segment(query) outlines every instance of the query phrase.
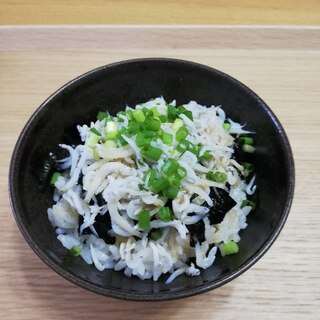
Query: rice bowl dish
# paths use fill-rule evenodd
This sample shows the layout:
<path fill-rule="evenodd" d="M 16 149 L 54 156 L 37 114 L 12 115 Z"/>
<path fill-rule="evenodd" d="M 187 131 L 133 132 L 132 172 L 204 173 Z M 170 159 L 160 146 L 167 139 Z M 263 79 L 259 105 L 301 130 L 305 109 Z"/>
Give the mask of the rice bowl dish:
<path fill-rule="evenodd" d="M 51 178 L 51 184 L 54 188 L 53 197 L 55 203 L 48 211 L 48 217 L 55 230 L 58 239 L 72 256 L 80 256 L 86 263 L 94 265 L 98 270 L 113 269 L 126 275 L 157 281 L 162 274 L 167 276 L 166 283 L 170 284 L 181 273 L 196 277 L 202 270 L 211 267 L 219 253 L 223 256 L 238 253 L 239 232 L 247 227 L 246 218 L 256 205 L 248 198 L 254 194 L 256 188 L 252 164 L 239 162 L 235 154 L 240 150 L 249 154 L 255 151 L 253 133 L 246 130 L 244 126 L 229 119 L 221 107 L 203 106 L 194 101 L 179 106 L 173 101 L 169 103 L 160 97 L 125 109 L 114 117 L 103 111 L 99 113 L 95 122 L 77 127 L 82 143 L 77 145 L 60 145 L 67 153 L 65 158 L 56 160 L 56 171 Z"/>

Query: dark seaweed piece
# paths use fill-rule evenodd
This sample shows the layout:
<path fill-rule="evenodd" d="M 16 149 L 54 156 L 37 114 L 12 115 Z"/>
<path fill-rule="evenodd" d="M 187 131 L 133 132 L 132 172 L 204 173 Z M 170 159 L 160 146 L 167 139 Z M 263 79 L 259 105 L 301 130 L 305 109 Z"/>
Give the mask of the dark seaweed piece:
<path fill-rule="evenodd" d="M 79 185 L 83 186 L 83 180 L 84 174 L 83 176 L 82 170 L 79 175 L 79 177 L 77 181 L 77 184 L 81 184 Z"/>
<path fill-rule="evenodd" d="M 97 232 L 99 237 L 103 239 L 107 244 L 114 244 L 116 240 L 115 236 L 113 236 L 109 235 L 108 230 L 106 227 L 107 225 L 103 222 L 97 221 L 94 223 L 94 227 Z"/>
<path fill-rule="evenodd" d="M 109 232 L 108 232 L 111 228 L 111 220 L 110 215 L 107 211 L 104 215 L 97 215 L 95 219 L 95 221 L 93 225 L 99 237 L 103 239 L 107 244 L 114 244 L 116 240 L 114 236 L 109 235 Z M 82 233 L 85 234 L 92 234 L 92 232 L 89 228 L 85 228 Z M 79 217 L 79 228 L 83 222 L 83 218 L 80 214 Z"/>
<path fill-rule="evenodd" d="M 78 223 L 79 227 L 78 228 L 78 232 L 80 232 L 80 227 L 82 224 L 84 220 L 82 215 L 79 214 L 78 217 Z M 92 232 L 89 228 L 85 228 L 82 233 L 83 234 L 92 234 Z"/>
<path fill-rule="evenodd" d="M 89 205 L 94 205 L 96 204 L 101 207 L 102 206 L 106 204 L 106 202 L 103 197 L 102 194 L 103 193 L 98 193 L 100 194 L 95 195 L 96 202 L 92 197 L 90 201 L 89 200 Z"/>
<path fill-rule="evenodd" d="M 102 195 L 102 193 L 100 193 L 95 196 L 97 201 L 98 206 L 102 206 L 106 204 L 106 202 Z"/>
<path fill-rule="evenodd" d="M 172 209 L 172 199 L 168 199 L 166 202 L 165 206 L 166 206 Z"/>
<path fill-rule="evenodd" d="M 196 257 L 190 257 L 187 262 L 187 264 L 191 266 L 192 262 L 196 267 Z"/>
<path fill-rule="evenodd" d="M 235 144 L 234 149 L 234 151 L 232 157 L 234 159 L 239 163 L 242 162 L 247 162 L 252 163 L 252 159 L 253 155 L 252 153 L 245 152 L 242 150 L 242 146 L 238 144 Z"/>
<path fill-rule="evenodd" d="M 40 170 L 39 174 L 40 186 L 39 184 L 39 189 L 42 193 L 45 190 L 50 181 L 51 177 L 53 173 L 57 168 L 56 167 L 56 161 L 57 159 L 55 155 L 51 153 L 50 153 L 48 157 L 44 162 L 43 165 Z"/>
<path fill-rule="evenodd" d="M 212 207 L 208 206 L 206 202 L 205 204 L 209 209 L 208 218 L 209 216 L 210 224 L 217 224 L 222 222 L 227 212 L 231 210 L 236 204 L 236 202 L 230 197 L 228 192 L 223 189 L 219 188 L 210 188 L 210 197 L 213 201 L 214 203 Z"/>
<path fill-rule="evenodd" d="M 194 247 L 196 242 L 199 241 L 197 242 L 201 243 L 205 241 L 205 225 L 203 220 L 202 219 L 195 224 L 187 225 L 186 226 L 190 234 L 190 246 L 193 247 Z"/>

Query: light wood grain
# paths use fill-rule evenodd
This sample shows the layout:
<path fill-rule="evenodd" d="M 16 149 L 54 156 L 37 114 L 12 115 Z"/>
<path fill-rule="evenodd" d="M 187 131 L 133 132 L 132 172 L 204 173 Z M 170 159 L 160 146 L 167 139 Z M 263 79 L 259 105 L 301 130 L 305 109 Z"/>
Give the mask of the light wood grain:
<path fill-rule="evenodd" d="M 71 50 L 78 50 L 82 51 L 88 48 L 98 50 L 111 50 L 112 48 L 126 50 L 138 49 L 142 48 L 155 51 L 164 47 L 190 50 L 190 43 L 192 40 L 192 49 L 204 49 L 208 50 L 223 49 L 263 49 L 284 49 L 301 50 L 301 42 L 306 50 L 319 50 L 319 27 L 293 27 L 224 26 L 189 26 L 174 26 L 174 37 L 172 34 L 173 26 L 159 26 L 155 25 L 143 26 L 128 25 L 114 26 L 87 25 L 82 27 L 82 33 L 80 38 L 78 26 L 36 26 L 4 27 L 0 30 L 0 50 L 44 49 Z"/>
<path fill-rule="evenodd" d="M 80 0 L 76 1 L 54 0 L 31 0 L 27 1 L 13 0 L 0 0 L 0 23 L 13 25 L 38 24 L 150 24 L 256 24 L 297 25 L 320 25 L 320 2 L 316 0 L 271 0 L 267 1 L 251 0 L 178 0 L 174 1 L 166 0 L 120 0 Z"/>
<path fill-rule="evenodd" d="M 173 40 L 178 30 L 172 27 L 169 31 L 160 28 L 156 31 L 158 39 L 156 48 L 134 45 L 135 37 L 127 37 L 128 50 L 124 49 L 123 40 L 113 39 L 110 45 L 99 46 L 102 37 L 110 37 L 108 28 L 99 31 L 90 40 L 91 45 L 78 50 L 79 43 L 86 38 L 86 28 L 59 28 L 55 31 L 64 37 L 59 40 L 64 46 L 42 48 L 39 40 L 48 29 L 37 28 L 28 33 L 18 28 L 0 28 L 2 42 L 0 48 L 0 232 L 0 319 L 147 319 L 197 319 L 201 320 L 216 319 L 316 319 L 320 312 L 320 267 L 319 241 L 320 219 L 317 192 L 320 182 L 319 158 L 320 82 L 320 29 L 313 29 L 313 47 L 304 47 L 309 40 L 309 30 L 298 29 L 300 45 L 291 46 L 290 33 L 275 29 L 268 36 L 279 44 L 276 48 L 270 45 L 266 49 L 259 38 L 261 29 L 251 28 L 252 36 L 257 35 L 254 51 L 244 41 L 244 47 L 240 46 L 239 37 L 246 38 L 247 29 L 241 29 L 225 38 L 213 27 L 194 30 L 190 33 L 186 28 L 189 47 L 174 45 Z M 199 296 L 171 302 L 153 303 L 124 302 L 99 296 L 79 288 L 58 276 L 41 261 L 28 246 L 22 237 L 13 218 L 8 199 L 7 182 L 8 167 L 12 150 L 21 129 L 32 113 L 46 97 L 66 82 L 80 74 L 98 66 L 123 59 L 148 56 L 160 56 L 187 59 L 210 65 L 234 76 L 257 92 L 270 106 L 282 122 L 291 142 L 296 165 L 296 186 L 294 202 L 285 227 L 278 239 L 269 251 L 255 266 L 235 280 L 221 288 Z M 208 43 L 220 43 L 219 48 L 196 46 L 200 37 L 208 38 Z M 153 32 L 145 28 L 135 31 L 148 43 Z M 8 33 L 21 43 L 13 46 Z"/>

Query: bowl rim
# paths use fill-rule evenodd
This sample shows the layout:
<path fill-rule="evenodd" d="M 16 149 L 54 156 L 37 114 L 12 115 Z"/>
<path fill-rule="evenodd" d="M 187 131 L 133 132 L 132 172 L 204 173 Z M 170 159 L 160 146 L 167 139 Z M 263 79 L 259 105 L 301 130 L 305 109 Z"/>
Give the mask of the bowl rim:
<path fill-rule="evenodd" d="M 52 269 L 62 277 L 83 288 L 104 296 L 126 300 L 143 301 L 160 301 L 177 299 L 192 296 L 215 289 L 231 281 L 246 271 L 258 261 L 268 250 L 279 235 L 286 221 L 293 201 L 295 181 L 295 171 L 294 160 L 291 147 L 287 136 L 280 122 L 273 112 L 261 98 L 254 92 L 240 81 L 225 73 L 214 68 L 196 62 L 185 60 L 170 58 L 150 57 L 152 58 L 141 58 L 124 60 L 104 65 L 84 73 L 73 79 L 65 84 L 49 96 L 33 113 L 23 128 L 14 147 L 10 163 L 8 179 L 9 197 L 10 205 L 17 224 L 24 238 L 34 252 Z M 25 135 L 33 122 L 53 99 L 66 89 L 82 80 L 95 74 L 113 68 L 128 64 L 147 63 L 160 63 L 158 62 L 167 63 L 182 64 L 188 67 L 192 67 L 216 74 L 227 79 L 243 89 L 257 101 L 270 118 L 277 129 L 285 155 L 285 162 L 288 169 L 288 192 L 283 212 L 282 212 L 279 223 L 274 228 L 270 237 L 266 239 L 264 243 L 255 254 L 238 267 L 236 270 L 214 281 L 208 282 L 191 288 L 187 288 L 172 292 L 168 291 L 158 293 L 152 292 L 148 293 L 132 292 L 134 291 L 126 292 L 120 290 L 101 287 L 79 278 L 64 269 L 54 261 L 40 249 L 36 242 L 31 236 L 21 217 L 17 203 L 18 193 L 14 185 L 16 170 L 16 163 L 20 156 L 20 147 L 24 140 Z"/>

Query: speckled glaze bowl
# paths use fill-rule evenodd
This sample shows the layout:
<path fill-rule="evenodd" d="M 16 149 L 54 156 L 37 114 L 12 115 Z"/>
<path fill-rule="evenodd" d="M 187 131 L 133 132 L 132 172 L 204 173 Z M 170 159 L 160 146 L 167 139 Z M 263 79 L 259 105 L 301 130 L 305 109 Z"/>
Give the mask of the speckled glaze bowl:
<path fill-rule="evenodd" d="M 23 235 L 36 254 L 57 273 L 76 284 L 97 293 L 116 298 L 151 301 L 181 298 L 212 290 L 232 280 L 248 269 L 264 255 L 278 236 L 286 220 L 292 202 L 294 187 L 294 164 L 291 149 L 286 135 L 279 121 L 267 105 L 251 90 L 235 79 L 215 69 L 192 62 L 170 59 L 151 58 L 123 61 L 98 68 L 83 75 L 65 85 L 46 100 L 35 112 L 25 126 L 17 142 L 12 157 L 9 178 L 10 197 L 14 216 Z M 57 152 L 59 143 L 73 144 L 78 142 L 76 125 L 90 122 L 99 110 L 107 109 L 112 115 L 129 105 L 133 105 L 161 95 L 168 101 L 176 99 L 178 105 L 194 100 L 203 105 L 221 105 L 228 116 L 235 121 L 247 124 L 246 128 L 255 132 L 256 152 L 250 157 L 255 166 L 257 190 L 256 195 L 257 207 L 248 217 L 248 228 L 240 232 L 239 253 L 225 258 L 218 256 L 213 266 L 203 271 L 196 277 L 180 276 L 170 285 L 165 284 L 166 277 L 161 277 L 159 281 L 146 280 L 142 281 L 135 277 L 128 278 L 123 273 L 110 270 L 100 272 L 94 266 L 86 264 L 81 258 L 70 258 L 66 250 L 57 239 L 54 231 L 47 217 L 47 208 L 52 206 L 52 188 L 40 186 L 40 177 L 42 168 L 50 152 Z"/>

